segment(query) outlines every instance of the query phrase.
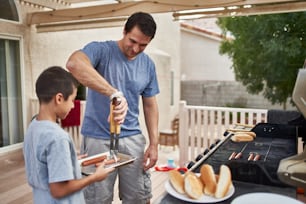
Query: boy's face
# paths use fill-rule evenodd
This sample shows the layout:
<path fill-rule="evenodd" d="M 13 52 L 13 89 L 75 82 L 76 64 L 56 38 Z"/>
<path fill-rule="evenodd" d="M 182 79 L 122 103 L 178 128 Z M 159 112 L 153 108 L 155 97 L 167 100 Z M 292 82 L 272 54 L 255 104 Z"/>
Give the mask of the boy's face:
<path fill-rule="evenodd" d="M 73 92 L 68 98 L 65 102 L 65 100 L 63 100 L 61 106 L 61 110 L 58 116 L 61 119 L 65 119 L 69 113 L 72 108 L 74 108 L 74 101 L 76 97 L 77 93 L 77 88 L 75 88 L 74 87 Z"/>

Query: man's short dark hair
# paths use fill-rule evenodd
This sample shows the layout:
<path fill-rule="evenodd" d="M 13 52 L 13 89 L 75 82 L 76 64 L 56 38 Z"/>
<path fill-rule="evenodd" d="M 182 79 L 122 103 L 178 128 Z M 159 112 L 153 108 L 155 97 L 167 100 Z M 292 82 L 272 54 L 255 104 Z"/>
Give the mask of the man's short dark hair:
<path fill-rule="evenodd" d="M 79 84 L 77 80 L 71 74 L 61 67 L 57 66 L 52 66 L 43 71 L 38 78 L 36 82 L 36 93 L 40 103 L 46 103 L 50 102 L 53 97 L 54 96 L 59 93 L 63 93 L 64 100 L 67 100 L 68 98 L 73 92 L 74 87 L 78 87 Z"/>
<path fill-rule="evenodd" d="M 156 24 L 153 18 L 150 14 L 142 12 L 136 12 L 129 17 L 125 25 L 124 29 L 126 33 L 129 33 L 135 26 L 139 26 L 138 27 L 142 32 L 144 34 L 147 36 L 151 37 L 151 39 L 153 39 L 155 35 L 156 29 Z"/>

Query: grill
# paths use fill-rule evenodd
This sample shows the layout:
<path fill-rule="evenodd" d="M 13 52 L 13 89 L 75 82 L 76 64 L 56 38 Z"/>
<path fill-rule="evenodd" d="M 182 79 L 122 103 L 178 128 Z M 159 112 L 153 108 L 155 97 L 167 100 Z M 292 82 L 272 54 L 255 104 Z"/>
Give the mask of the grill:
<path fill-rule="evenodd" d="M 297 131 L 296 126 L 292 125 L 275 124 L 265 123 L 260 123 L 250 130 L 256 133 L 256 138 L 251 142 L 234 142 L 230 139 L 233 133 L 229 132 L 224 132 L 224 139 L 213 144 L 210 149 L 204 150 L 206 151 L 196 157 L 195 161 L 191 161 L 188 165 L 187 168 L 194 172 L 199 173 L 202 165 L 206 163 L 212 165 L 216 174 L 218 174 L 220 165 L 225 164 L 229 166 L 231 170 L 233 180 L 273 186 L 287 186 L 278 179 L 277 172 L 280 160 L 297 154 Z M 242 158 L 228 160 L 233 152 L 239 152 L 242 151 Z M 259 160 L 249 158 L 250 153 L 260 156 Z"/>

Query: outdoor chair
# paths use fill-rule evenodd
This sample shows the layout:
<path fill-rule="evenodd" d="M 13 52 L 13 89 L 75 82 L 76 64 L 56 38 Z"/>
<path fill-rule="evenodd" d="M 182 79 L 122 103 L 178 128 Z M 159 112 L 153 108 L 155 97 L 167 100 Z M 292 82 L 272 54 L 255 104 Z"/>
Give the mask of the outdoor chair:
<path fill-rule="evenodd" d="M 161 149 L 161 145 L 168 146 L 172 146 L 173 148 L 173 150 L 175 150 L 175 146 L 179 144 L 179 139 L 178 135 L 179 131 L 179 118 L 174 118 L 171 123 L 171 129 L 165 130 L 160 131 L 159 134 L 159 144 Z"/>

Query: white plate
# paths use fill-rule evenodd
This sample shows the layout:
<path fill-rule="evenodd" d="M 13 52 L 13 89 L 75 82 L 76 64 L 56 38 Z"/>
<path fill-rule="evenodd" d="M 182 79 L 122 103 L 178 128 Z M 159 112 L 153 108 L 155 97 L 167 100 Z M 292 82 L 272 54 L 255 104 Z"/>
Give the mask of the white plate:
<path fill-rule="evenodd" d="M 249 193 L 237 197 L 233 200 L 231 204 L 256 204 L 260 203 L 279 204 L 303 204 L 303 203 L 293 198 L 290 198 L 290 197 L 278 194 L 270 193 Z"/>
<path fill-rule="evenodd" d="M 181 200 L 194 203 L 214 203 L 219 202 L 225 200 L 229 198 L 233 195 L 235 190 L 233 184 L 231 187 L 229 190 L 229 191 L 225 197 L 221 198 L 216 198 L 211 196 L 205 195 L 203 193 L 203 195 L 200 199 L 196 200 L 197 199 L 192 199 L 185 194 L 181 194 L 179 193 L 174 189 L 169 181 L 169 179 L 165 184 L 165 188 L 168 193 L 173 196 Z"/>

